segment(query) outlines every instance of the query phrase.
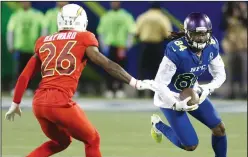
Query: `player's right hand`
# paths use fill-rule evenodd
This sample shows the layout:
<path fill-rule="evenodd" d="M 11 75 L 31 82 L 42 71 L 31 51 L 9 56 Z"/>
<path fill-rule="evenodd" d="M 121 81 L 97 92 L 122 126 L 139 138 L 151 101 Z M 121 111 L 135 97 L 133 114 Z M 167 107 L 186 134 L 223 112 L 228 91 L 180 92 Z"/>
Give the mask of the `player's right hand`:
<path fill-rule="evenodd" d="M 137 80 L 137 82 L 135 86 L 136 89 L 140 90 L 144 90 L 149 89 L 155 92 L 158 88 L 158 87 L 157 83 L 153 80 Z"/>
<path fill-rule="evenodd" d="M 197 104 L 191 106 L 188 106 L 187 103 L 191 98 L 192 97 L 188 97 L 184 99 L 184 100 L 176 102 L 173 106 L 172 109 L 178 111 L 191 111 L 195 110 L 200 106 Z"/>
<path fill-rule="evenodd" d="M 202 84 L 204 85 L 200 85 L 194 86 L 193 90 L 194 88 L 194 92 L 195 90 L 199 95 L 200 97 L 199 100 L 200 98 L 199 103 L 200 104 L 209 96 L 207 95 L 211 95 L 211 93 L 215 90 L 210 89 L 209 85 L 207 84 Z"/>
<path fill-rule="evenodd" d="M 12 103 L 8 111 L 5 115 L 5 119 L 10 121 L 14 121 L 15 114 L 18 114 L 21 118 L 21 114 L 22 112 L 18 104 L 17 104 L 13 102 Z"/>

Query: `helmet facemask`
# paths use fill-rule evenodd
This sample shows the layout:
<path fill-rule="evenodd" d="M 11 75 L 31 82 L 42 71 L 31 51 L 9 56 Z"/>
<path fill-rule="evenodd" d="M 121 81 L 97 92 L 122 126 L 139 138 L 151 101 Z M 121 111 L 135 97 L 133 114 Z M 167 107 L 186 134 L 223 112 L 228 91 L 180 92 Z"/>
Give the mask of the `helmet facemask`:
<path fill-rule="evenodd" d="M 200 51 L 204 49 L 210 42 L 211 40 L 211 36 L 212 32 L 209 30 L 201 30 L 195 31 L 187 30 L 185 31 L 186 39 L 190 47 L 195 51 Z"/>

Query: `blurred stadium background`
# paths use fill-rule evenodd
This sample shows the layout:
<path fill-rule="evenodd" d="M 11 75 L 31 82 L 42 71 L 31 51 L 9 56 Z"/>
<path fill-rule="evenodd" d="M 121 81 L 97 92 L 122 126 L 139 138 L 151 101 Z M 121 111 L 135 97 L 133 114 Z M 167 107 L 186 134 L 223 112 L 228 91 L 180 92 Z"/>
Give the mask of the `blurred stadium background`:
<path fill-rule="evenodd" d="M 158 109 L 153 106 L 151 97 L 147 92 L 145 97 L 139 97 L 137 92 L 128 86 L 124 86 L 125 97 L 115 98 L 106 97 L 107 90 L 104 71 L 93 64 L 89 63 L 81 78 L 79 87 L 75 99 L 87 113 L 90 119 L 100 132 L 102 144 L 101 148 L 104 157 L 160 157 L 164 156 L 173 157 L 207 157 L 214 156 L 212 151 L 210 137 L 210 131 L 204 126 L 193 119 L 191 120 L 194 125 L 199 136 L 200 144 L 197 150 L 193 152 L 185 152 L 176 148 L 166 140 L 160 145 L 154 143 L 150 136 L 150 117 L 154 112 L 160 114 Z M 241 2 L 234 3 L 229 2 L 160 2 L 160 6 L 164 15 L 168 18 L 174 32 L 179 31 L 185 17 L 192 12 L 202 12 L 207 14 L 211 19 L 213 26 L 213 34 L 219 41 L 221 48 L 221 54 L 225 62 L 227 70 L 227 80 L 222 87 L 215 92 L 211 97 L 217 109 L 220 113 L 226 125 L 229 142 L 228 157 L 247 157 L 247 106 L 246 102 L 247 96 L 247 60 L 241 60 L 247 57 L 247 45 L 241 43 L 247 43 L 247 36 L 243 36 L 245 31 L 247 35 L 247 2 Z M 26 94 L 22 102 L 23 114 L 22 118 L 16 118 L 15 124 L 2 121 L 2 157 L 23 157 L 42 142 L 46 140 L 40 129 L 36 120 L 31 111 L 32 91 Z M 17 68 L 20 63 L 17 53 L 9 49 L 7 38 L 9 30 L 8 26 L 11 16 L 21 8 L 20 2 L 1 2 L 1 67 L 2 111 L 2 119 L 11 101 L 11 96 L 15 81 L 18 76 Z M 111 9 L 110 2 L 87 2 L 75 1 L 74 3 L 81 5 L 87 13 L 89 23 L 87 28 L 99 38 L 97 30 L 101 17 Z M 135 40 L 131 48 L 126 51 L 127 55 L 127 63 L 124 68 L 134 77 L 139 78 L 139 67 L 138 63 L 140 52 L 142 54 L 140 40 Z M 126 10 L 133 16 L 134 22 L 134 30 L 137 18 L 143 13 L 148 10 L 153 3 L 151 2 L 122 2 L 121 7 Z M 43 32 L 43 25 L 44 21 L 48 21 L 46 14 L 48 10 L 56 7 L 56 2 L 31 2 L 31 6 L 41 13 L 41 17 L 33 20 L 40 20 L 40 36 Z M 82 156 L 84 150 L 82 144 L 75 141 L 68 150 L 57 155 L 57 157 L 75 157 Z M 206 82 L 211 80 L 210 74 L 206 73 L 200 79 L 201 82 Z M 36 88 L 39 78 L 32 80 Z M 19 20 L 15 27 L 22 27 Z M 241 11 L 246 7 L 246 13 Z M 166 46 L 166 41 L 164 41 L 164 46 Z M 30 35 L 26 34 L 28 39 Z"/>

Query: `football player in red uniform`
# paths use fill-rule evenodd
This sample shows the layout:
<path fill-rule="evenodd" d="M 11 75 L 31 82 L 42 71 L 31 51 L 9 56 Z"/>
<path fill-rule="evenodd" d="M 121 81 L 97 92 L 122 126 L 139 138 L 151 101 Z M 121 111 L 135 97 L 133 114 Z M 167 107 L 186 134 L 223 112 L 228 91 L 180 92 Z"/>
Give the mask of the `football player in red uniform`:
<path fill-rule="evenodd" d="M 110 74 L 117 79 L 129 84 L 133 87 L 139 90 L 149 89 L 154 90 L 157 88 L 153 80 L 137 80 L 129 75 L 126 71 L 117 64 L 107 58 L 98 51 L 98 42 L 93 33 L 86 30 L 88 20 L 86 13 L 83 8 L 75 4 L 69 4 L 64 6 L 58 14 L 57 22 L 58 24 L 58 32 L 48 36 L 43 36 L 38 39 L 35 46 L 35 54 L 31 58 L 20 76 L 16 84 L 13 101 L 11 106 L 6 114 L 6 119 L 10 120 L 14 120 L 15 114 L 21 115 L 21 110 L 19 106 L 24 92 L 26 89 L 29 81 L 35 73 L 41 71 L 42 77 L 39 87 L 36 91 L 33 100 L 33 112 L 39 123 L 43 132 L 50 140 L 41 145 L 28 155 L 28 157 L 47 157 L 64 150 L 69 146 L 73 138 L 85 143 L 85 151 L 86 157 L 101 157 L 100 148 L 100 137 L 96 129 L 87 118 L 85 114 L 80 108 L 72 99 L 77 87 L 80 76 L 82 71 L 86 65 L 88 59 L 105 69 Z"/>

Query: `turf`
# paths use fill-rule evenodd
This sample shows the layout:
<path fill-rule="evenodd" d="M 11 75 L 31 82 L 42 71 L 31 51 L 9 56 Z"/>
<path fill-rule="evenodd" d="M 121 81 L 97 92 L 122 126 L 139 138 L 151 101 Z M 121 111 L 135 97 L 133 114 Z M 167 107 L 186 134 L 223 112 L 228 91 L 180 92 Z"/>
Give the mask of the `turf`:
<path fill-rule="evenodd" d="M 89 118 L 99 131 L 101 138 L 101 150 L 104 157 L 214 157 L 211 145 L 211 131 L 203 125 L 192 118 L 190 119 L 195 127 L 199 140 L 199 147 L 193 152 L 186 152 L 177 148 L 173 145 L 164 137 L 162 144 L 156 144 L 150 136 L 150 120 L 151 112 L 102 112 L 93 111 L 89 112 L 86 112 Z M 2 121 L 2 151 L 3 157 L 23 157 L 47 139 L 43 134 L 35 118 L 30 110 L 23 110 L 23 114 L 22 118 L 17 117 L 15 122 L 9 122 L 5 120 Z M 225 123 L 228 136 L 228 157 L 247 157 L 247 113 L 222 113 L 221 116 Z M 75 140 L 74 140 L 68 149 L 59 154 L 55 155 L 55 157 L 84 157 L 84 149 L 83 144 Z M 2 113 L 6 113 L 5 109 Z M 162 119 L 166 122 L 165 118 Z M 162 116 L 160 112 L 158 114 Z M 3 119 L 4 114 L 2 114 Z"/>

